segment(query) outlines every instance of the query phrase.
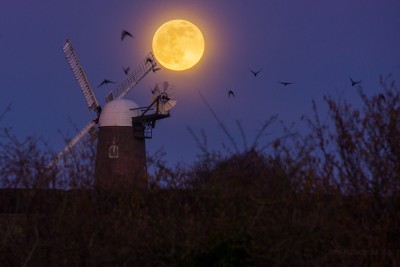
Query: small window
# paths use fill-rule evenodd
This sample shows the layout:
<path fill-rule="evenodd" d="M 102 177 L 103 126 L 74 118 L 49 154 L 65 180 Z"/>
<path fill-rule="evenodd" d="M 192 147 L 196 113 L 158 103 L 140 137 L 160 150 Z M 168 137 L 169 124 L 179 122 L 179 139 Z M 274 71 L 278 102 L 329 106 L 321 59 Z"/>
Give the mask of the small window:
<path fill-rule="evenodd" d="M 119 156 L 119 150 L 118 145 L 117 147 L 114 143 L 111 147 L 110 145 L 109 152 L 109 158 L 118 158 Z"/>

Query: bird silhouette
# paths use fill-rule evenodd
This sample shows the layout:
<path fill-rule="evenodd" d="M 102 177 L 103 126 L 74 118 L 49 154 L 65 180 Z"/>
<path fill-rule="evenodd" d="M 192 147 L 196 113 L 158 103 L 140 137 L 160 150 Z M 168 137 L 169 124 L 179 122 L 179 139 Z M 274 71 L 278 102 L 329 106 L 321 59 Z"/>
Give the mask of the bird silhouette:
<path fill-rule="evenodd" d="M 130 36 L 128 37 L 134 38 L 134 36 L 129 32 L 125 30 L 122 30 L 121 35 L 121 41 L 122 41 L 126 38 L 124 37 Z"/>
<path fill-rule="evenodd" d="M 260 73 L 262 69 L 258 70 L 259 71 L 255 71 L 251 69 L 250 70 L 255 77 Z"/>
<path fill-rule="evenodd" d="M 358 84 L 361 83 L 361 80 L 357 81 L 354 81 L 350 76 L 350 80 L 352 84 L 352 88 L 353 87 Z"/>
<path fill-rule="evenodd" d="M 292 82 L 284 82 L 280 81 L 279 83 L 285 86 L 293 84 Z"/>
<path fill-rule="evenodd" d="M 233 91 L 231 89 L 230 91 L 229 89 L 228 94 L 229 99 L 231 96 L 234 97 L 235 97 L 235 95 Z"/>
<path fill-rule="evenodd" d="M 99 87 L 105 84 L 114 83 L 115 83 L 115 82 L 105 79 L 96 87 Z"/>
<path fill-rule="evenodd" d="M 129 73 L 130 67 L 125 68 L 122 66 L 123 71 L 127 76 Z"/>

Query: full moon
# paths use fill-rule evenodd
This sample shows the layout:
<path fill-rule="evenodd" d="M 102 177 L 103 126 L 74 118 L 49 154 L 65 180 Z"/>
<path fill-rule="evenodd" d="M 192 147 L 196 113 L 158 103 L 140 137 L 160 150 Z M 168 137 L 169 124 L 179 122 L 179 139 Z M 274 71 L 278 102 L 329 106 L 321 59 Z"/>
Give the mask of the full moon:
<path fill-rule="evenodd" d="M 185 20 L 171 20 L 161 25 L 155 33 L 153 38 L 152 47 L 155 56 L 158 62 L 163 66 L 171 70 L 180 71 L 188 69 L 194 66 L 201 58 L 203 54 L 205 45 L 203 36 L 200 30 L 193 24 Z"/>

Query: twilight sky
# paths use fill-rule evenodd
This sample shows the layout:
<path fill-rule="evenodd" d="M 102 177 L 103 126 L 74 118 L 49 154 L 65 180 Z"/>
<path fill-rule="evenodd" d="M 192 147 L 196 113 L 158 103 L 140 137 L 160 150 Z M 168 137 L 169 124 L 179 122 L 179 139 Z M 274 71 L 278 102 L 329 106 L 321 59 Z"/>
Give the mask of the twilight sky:
<path fill-rule="evenodd" d="M 165 159 L 168 163 L 183 162 L 190 163 L 199 151 L 193 138 L 188 131 L 188 126 L 197 134 L 203 129 L 207 135 L 209 148 L 220 150 L 222 143 L 230 144 L 199 95 L 199 90 L 243 149 L 243 142 L 235 121 L 241 121 L 249 144 L 262 124 L 274 114 L 287 125 L 295 122 L 300 132 L 307 128 L 299 121 L 302 115 L 310 114 L 312 100 L 317 101 L 322 113 L 326 109 L 321 97 L 327 94 L 344 98 L 357 105 L 361 102 L 349 79 L 361 80 L 367 95 L 379 92 L 379 75 L 392 73 L 398 82 L 400 77 L 400 0 L 239 0 L 235 1 L 225 0 L 134 0 L 118 1 L 100 0 L 40 1 L 2 0 L 0 4 L 0 115 L 10 102 L 13 108 L 0 122 L 1 126 L 11 127 L 20 138 L 30 135 L 41 137 L 57 152 L 65 146 L 63 135 L 73 136 L 85 125 L 96 116 L 89 111 L 61 50 L 64 40 L 69 37 L 100 103 L 104 105 L 104 97 L 115 85 L 97 86 L 104 79 L 120 82 L 125 78 L 121 66 L 134 68 L 151 50 L 152 36 L 162 23 L 174 19 L 186 19 L 198 26 L 203 33 L 206 43 L 203 58 L 194 68 L 181 72 L 175 72 L 164 68 L 156 73 L 149 73 L 126 97 L 143 106 L 149 104 L 151 87 L 166 80 L 175 87 L 175 97 L 178 101 L 169 118 L 158 122 L 153 132 L 153 139 L 147 141 L 148 153 L 152 154 L 162 147 L 167 154 Z M 279 134 L 281 126 L 277 123 L 269 129 L 270 136 L 262 137 L 260 145 L 268 143 L 274 134 Z M 122 29 L 132 32 L 136 39 L 119 40 Z M 257 78 L 251 74 L 250 69 L 262 69 Z M 295 84 L 285 87 L 280 85 L 278 81 L 289 81 Z M 228 98 L 228 90 L 235 91 L 236 98 Z"/>

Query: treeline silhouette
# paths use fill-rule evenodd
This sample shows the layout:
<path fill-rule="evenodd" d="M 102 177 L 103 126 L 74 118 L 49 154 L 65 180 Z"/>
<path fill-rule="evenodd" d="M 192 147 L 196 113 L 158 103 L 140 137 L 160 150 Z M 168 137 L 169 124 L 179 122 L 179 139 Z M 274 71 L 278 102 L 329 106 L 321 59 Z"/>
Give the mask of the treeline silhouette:
<path fill-rule="evenodd" d="M 92 162 L 94 150 L 85 151 L 85 160 L 76 162 L 59 182 L 46 168 L 50 155 L 37 138 L 29 137 L 20 142 L 8 129 L 2 131 L 0 147 L 0 180 L 3 187 L 0 194 L 0 266 L 9 266 L 400 266 L 400 93 L 392 77 L 381 77 L 381 92 L 375 95 L 367 96 L 360 87 L 358 91 L 363 104 L 359 109 L 342 99 L 336 100 L 329 96 L 325 97 L 329 119 L 323 122 L 313 101 L 314 116 L 302 120 L 311 128 L 307 135 L 296 134 L 287 129 L 283 135 L 264 146 L 257 140 L 248 148 L 227 155 L 207 148 L 205 138 L 199 138 L 192 132 L 200 149 L 199 161 L 189 166 L 167 167 L 159 155 L 149 158 L 149 163 L 156 169 L 149 179 L 149 189 L 145 192 L 106 192 L 93 189 L 90 180 L 93 174 Z M 257 137 L 272 123 L 273 117 L 261 129 Z"/>

